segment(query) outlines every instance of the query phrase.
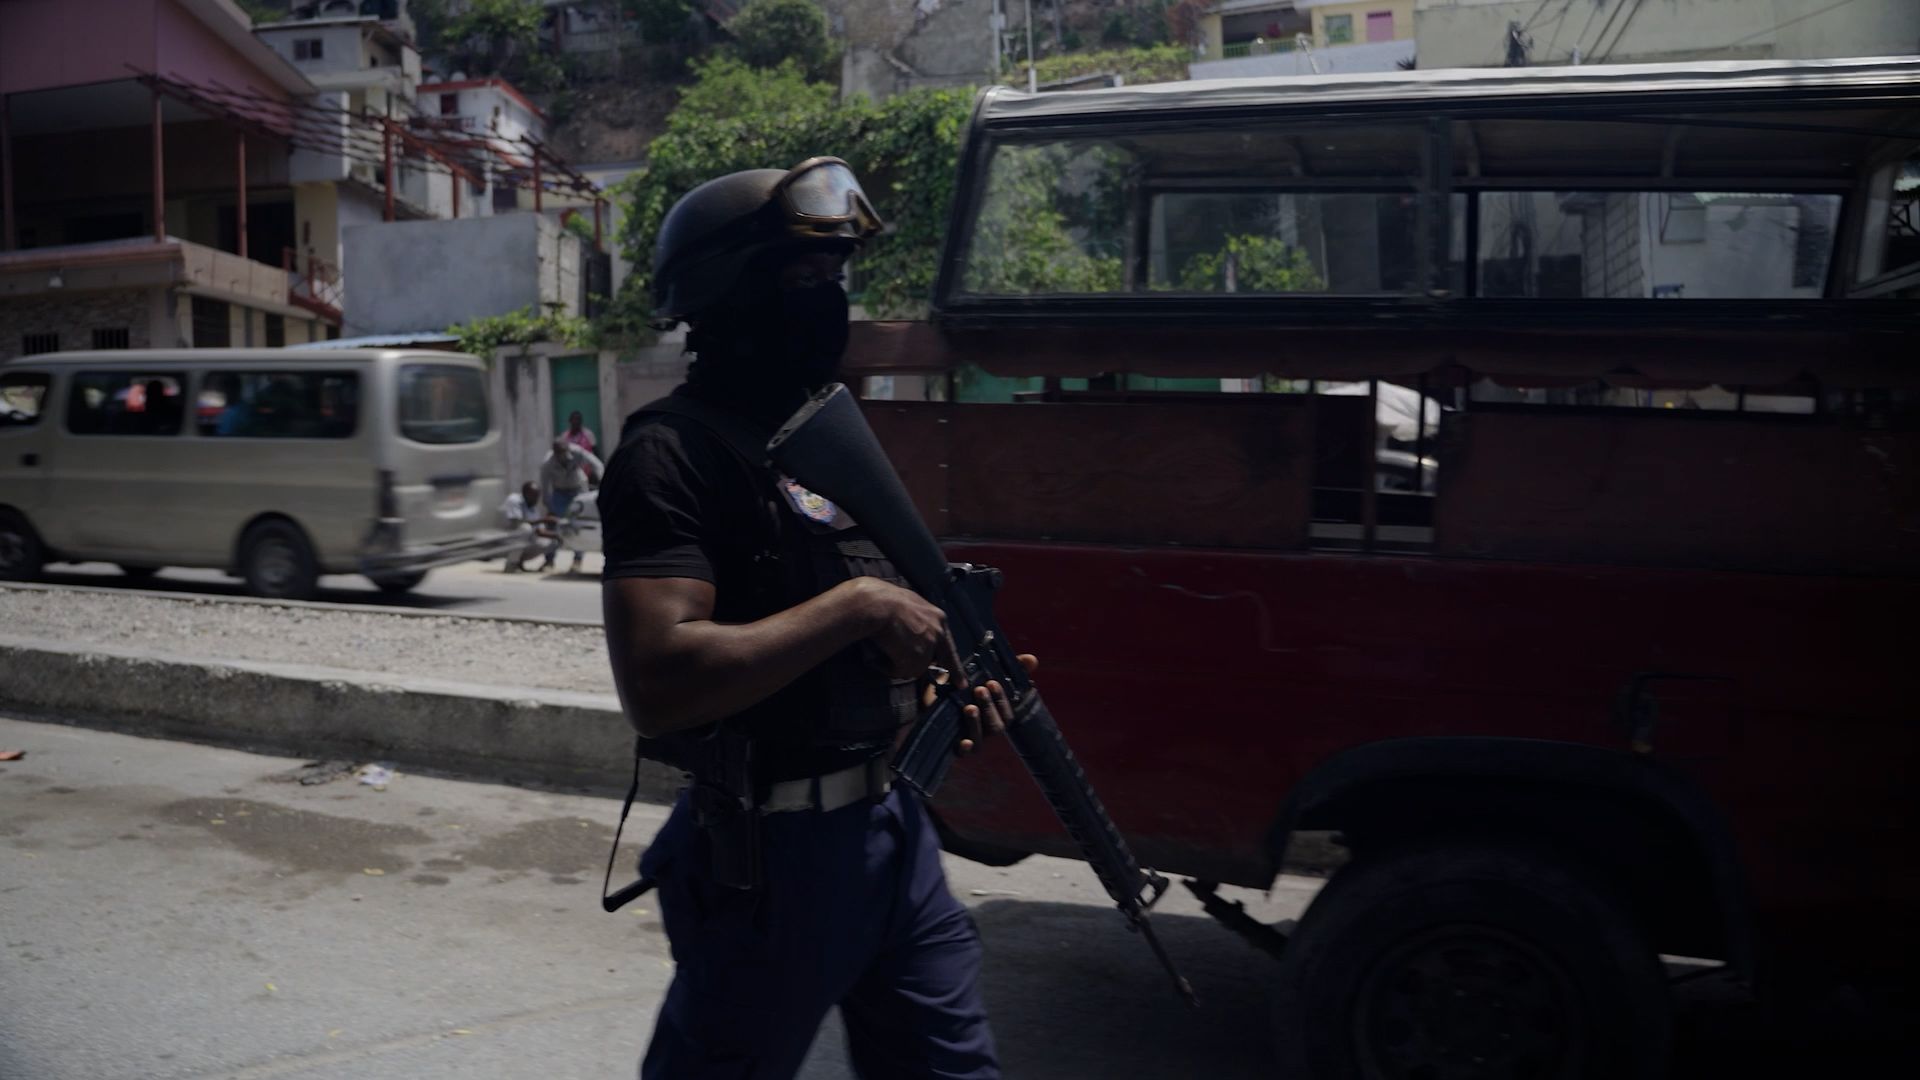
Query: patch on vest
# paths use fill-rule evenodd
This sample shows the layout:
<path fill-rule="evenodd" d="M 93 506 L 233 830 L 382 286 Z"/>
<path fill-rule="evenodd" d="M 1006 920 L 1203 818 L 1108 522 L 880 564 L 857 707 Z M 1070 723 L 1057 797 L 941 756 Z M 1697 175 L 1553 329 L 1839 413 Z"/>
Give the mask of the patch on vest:
<path fill-rule="evenodd" d="M 837 506 L 825 497 L 808 490 L 790 478 L 782 478 L 782 488 L 787 498 L 796 511 L 808 519 L 824 525 L 831 525 L 839 514 Z"/>

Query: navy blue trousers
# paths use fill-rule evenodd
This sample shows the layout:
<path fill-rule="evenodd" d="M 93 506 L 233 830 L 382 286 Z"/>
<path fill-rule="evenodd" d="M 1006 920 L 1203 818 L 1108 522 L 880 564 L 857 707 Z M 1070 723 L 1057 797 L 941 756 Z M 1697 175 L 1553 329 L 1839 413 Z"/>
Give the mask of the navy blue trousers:
<path fill-rule="evenodd" d="M 659 903 L 677 967 L 639 1073 L 644 1080 L 789 1080 L 798 1070 L 829 1008 L 840 1006 L 852 1065 L 865 1080 L 997 1080 L 1000 1068 L 976 983 L 983 953 L 972 919 L 946 888 L 935 829 L 916 798 L 897 790 L 881 800 L 864 800 L 830 813 L 786 812 L 762 817 L 763 887 L 749 892 L 717 886 L 705 878 L 705 855 L 684 796 L 641 860 L 642 873 L 658 881 Z"/>

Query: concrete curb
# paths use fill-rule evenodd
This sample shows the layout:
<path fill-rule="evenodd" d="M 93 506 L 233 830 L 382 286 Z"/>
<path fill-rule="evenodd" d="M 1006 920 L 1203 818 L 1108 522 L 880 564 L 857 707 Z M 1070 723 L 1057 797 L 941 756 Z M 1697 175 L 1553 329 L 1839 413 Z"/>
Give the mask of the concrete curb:
<path fill-rule="evenodd" d="M 222 604 L 332 611 L 425 618 L 468 619 L 572 627 L 601 627 L 600 621 L 497 613 L 455 611 L 426 607 L 410 607 L 327 600 L 291 600 L 180 590 L 142 589 L 120 585 L 100 586 L 64 583 L 20 582 L 0 582 L 0 595 L 9 590 L 46 593 L 73 592 L 96 595 L 129 596 L 199 605 Z"/>
<path fill-rule="evenodd" d="M 177 657 L 150 651 L 94 645 L 78 649 L 63 643 L 0 635 L 0 705 L 66 723 L 296 756 L 391 762 L 424 771 L 490 780 L 623 793 L 631 776 L 633 735 L 613 695 L 483 686 L 306 666 Z M 668 803 L 683 784 L 679 772 L 643 761 L 640 798 Z"/>

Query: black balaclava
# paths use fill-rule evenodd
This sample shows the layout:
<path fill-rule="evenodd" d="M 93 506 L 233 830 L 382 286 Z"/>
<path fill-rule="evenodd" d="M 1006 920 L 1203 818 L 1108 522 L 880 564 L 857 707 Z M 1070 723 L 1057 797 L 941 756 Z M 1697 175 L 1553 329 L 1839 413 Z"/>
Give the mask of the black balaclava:
<path fill-rule="evenodd" d="M 817 389 L 834 380 L 848 341 L 849 300 L 841 283 L 829 280 L 808 288 L 783 290 L 777 287 L 776 269 L 794 255 L 789 251 L 782 257 L 763 259 L 750 268 L 733 294 L 714 312 L 700 319 L 688 336 L 689 349 L 697 356 L 688 373 L 688 386 L 702 396 L 737 409 L 767 427 L 777 427 Z"/>

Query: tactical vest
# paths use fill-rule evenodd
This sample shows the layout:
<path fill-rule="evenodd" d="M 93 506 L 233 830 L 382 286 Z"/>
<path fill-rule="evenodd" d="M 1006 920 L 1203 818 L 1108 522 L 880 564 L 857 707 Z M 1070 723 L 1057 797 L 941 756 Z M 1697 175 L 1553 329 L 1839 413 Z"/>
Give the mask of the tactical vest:
<path fill-rule="evenodd" d="M 681 394 L 654 401 L 632 414 L 623 428 L 622 442 L 644 427 L 649 417 L 669 415 L 690 419 L 717 437 L 758 481 L 766 526 L 754 543 L 752 596 L 722 598 L 728 617 L 750 622 L 789 609 L 857 576 L 872 576 L 906 587 L 905 580 L 847 512 L 774 470 L 764 450 L 768 437 L 736 415 Z M 861 642 L 841 651 L 796 681 L 825 705 L 795 717 L 789 710 L 790 695 L 780 693 L 728 720 L 769 750 L 781 745 L 819 749 L 885 749 L 918 711 L 917 679 L 895 680 L 888 675 L 884 658 L 870 642 Z"/>

